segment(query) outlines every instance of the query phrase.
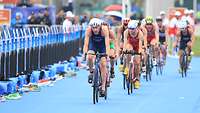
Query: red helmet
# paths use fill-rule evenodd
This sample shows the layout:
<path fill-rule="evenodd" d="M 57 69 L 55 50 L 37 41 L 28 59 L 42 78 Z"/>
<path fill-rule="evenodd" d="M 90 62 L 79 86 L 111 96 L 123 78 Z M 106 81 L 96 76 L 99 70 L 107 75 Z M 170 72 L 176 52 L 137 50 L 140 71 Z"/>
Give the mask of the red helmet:
<path fill-rule="evenodd" d="M 127 26 L 130 20 L 130 18 L 124 18 L 122 24 L 126 26 Z"/>

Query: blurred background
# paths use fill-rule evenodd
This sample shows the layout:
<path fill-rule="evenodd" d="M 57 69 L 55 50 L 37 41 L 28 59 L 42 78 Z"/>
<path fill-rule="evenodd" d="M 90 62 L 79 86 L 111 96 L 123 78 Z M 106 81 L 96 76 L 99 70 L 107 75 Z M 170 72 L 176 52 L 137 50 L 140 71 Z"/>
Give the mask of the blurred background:
<path fill-rule="evenodd" d="M 11 26 L 16 25 L 16 21 L 22 24 L 44 24 L 50 26 L 56 24 L 61 26 L 66 18 L 66 12 L 68 11 L 72 12 L 73 16 L 72 23 L 80 23 L 87 22 L 90 18 L 95 16 L 98 17 L 105 18 L 105 14 L 107 19 L 111 25 L 118 25 L 123 17 L 129 17 L 132 19 L 141 19 L 148 15 L 155 17 L 159 15 L 160 11 L 165 11 L 168 16 L 170 16 L 170 12 L 174 10 L 179 10 L 185 8 L 194 10 L 195 14 L 196 22 L 200 21 L 200 0 L 0 0 L 0 24 L 5 24 Z"/>
<path fill-rule="evenodd" d="M 128 6 L 130 10 L 129 16 L 140 18 L 146 15 L 150 15 L 154 16 L 158 15 L 161 10 L 167 11 L 171 8 L 176 7 L 184 7 L 190 9 L 194 9 L 197 19 L 199 19 L 200 17 L 200 0 L 149 0 L 1 0 L 0 3 L 0 7 L 1 9 L 8 8 L 13 9 L 11 8 L 18 7 L 27 7 L 26 11 L 27 10 L 30 10 L 30 7 L 40 7 L 41 9 L 45 7 L 51 12 L 50 16 L 53 23 L 53 24 L 57 22 L 55 22 L 56 14 L 61 15 L 62 15 L 62 11 L 67 12 L 67 11 L 71 11 L 76 15 L 88 15 L 92 16 L 105 13 L 106 6 L 107 7 L 111 5 L 116 5 L 114 4 L 122 5 L 122 3 L 128 1 Z M 12 15 L 16 14 L 16 11 L 11 10 Z M 29 15 L 31 14 L 24 13 L 22 13 L 26 15 L 24 16 Z M 34 11 L 29 11 L 29 13 L 34 13 Z"/>

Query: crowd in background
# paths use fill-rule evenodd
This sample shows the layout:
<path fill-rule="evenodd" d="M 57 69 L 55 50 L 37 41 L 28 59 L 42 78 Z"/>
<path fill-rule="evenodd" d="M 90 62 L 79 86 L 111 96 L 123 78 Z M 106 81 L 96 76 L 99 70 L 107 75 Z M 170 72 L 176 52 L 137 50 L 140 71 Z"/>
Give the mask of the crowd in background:
<path fill-rule="evenodd" d="M 31 15 L 29 15 L 26 22 L 25 21 L 24 17 L 23 19 L 23 14 L 21 12 L 17 12 L 16 15 L 16 17 L 12 19 L 11 24 L 12 27 L 16 27 L 19 28 L 26 24 L 35 24 L 46 25 L 50 26 L 52 25 L 51 18 L 50 19 L 48 8 L 44 8 L 46 9 L 44 11 L 40 10 L 38 13 L 34 12 L 31 12 Z"/>

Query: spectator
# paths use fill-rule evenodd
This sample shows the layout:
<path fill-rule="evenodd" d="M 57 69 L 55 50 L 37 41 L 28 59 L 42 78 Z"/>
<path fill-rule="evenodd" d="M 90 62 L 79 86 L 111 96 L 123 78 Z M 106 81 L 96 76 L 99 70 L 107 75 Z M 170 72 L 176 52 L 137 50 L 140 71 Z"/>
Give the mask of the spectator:
<path fill-rule="evenodd" d="M 63 7 L 64 12 L 70 11 L 73 12 L 73 0 L 68 0 L 67 5 L 66 3 Z"/>
<path fill-rule="evenodd" d="M 18 12 L 17 11 L 16 16 L 13 20 L 12 19 L 11 26 L 17 28 L 22 28 L 24 23 L 22 19 L 22 13 Z"/>
<path fill-rule="evenodd" d="M 71 11 L 68 11 L 66 14 L 65 19 L 63 23 L 63 29 L 65 32 L 69 32 L 70 30 L 71 25 L 72 27 L 72 20 L 74 16 Z"/>
<path fill-rule="evenodd" d="M 58 14 L 56 16 L 56 24 L 58 25 L 62 25 L 65 18 L 64 15 L 65 17 L 64 10 L 60 10 Z"/>
<path fill-rule="evenodd" d="M 20 0 L 18 4 L 16 5 L 19 7 L 32 7 L 32 3 L 31 5 L 30 0 Z"/>
<path fill-rule="evenodd" d="M 43 19 L 44 21 L 44 13 L 43 15 L 42 10 L 39 10 L 39 11 L 36 21 L 37 24 L 42 24 L 43 25 L 44 24 Z"/>
<path fill-rule="evenodd" d="M 44 25 L 52 26 L 50 25 L 52 25 L 49 14 L 48 9 L 49 8 L 45 8 L 45 10 L 43 13 L 42 10 L 39 11 L 37 19 L 37 24 Z"/>
<path fill-rule="evenodd" d="M 36 17 L 35 18 L 35 13 L 33 11 L 30 16 L 28 18 L 28 24 L 37 24 Z"/>
<path fill-rule="evenodd" d="M 43 21 L 45 25 L 51 26 L 52 25 L 49 14 L 48 8 L 46 8 L 44 12 L 44 16 Z"/>
<path fill-rule="evenodd" d="M 75 16 L 73 20 L 72 24 L 79 24 L 80 23 L 79 18 L 78 16 Z"/>
<path fill-rule="evenodd" d="M 88 21 L 88 19 L 86 15 L 82 16 L 84 17 L 80 16 L 82 17 L 80 21 L 81 26 L 83 23 L 87 23 Z"/>

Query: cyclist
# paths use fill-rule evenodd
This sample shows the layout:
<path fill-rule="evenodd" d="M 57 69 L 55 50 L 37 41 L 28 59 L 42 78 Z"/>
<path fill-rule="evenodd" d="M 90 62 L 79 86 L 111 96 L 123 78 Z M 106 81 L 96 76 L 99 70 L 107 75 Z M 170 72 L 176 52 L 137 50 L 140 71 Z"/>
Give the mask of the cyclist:
<path fill-rule="evenodd" d="M 156 65 L 156 59 L 158 55 L 156 54 L 158 50 L 158 44 L 157 46 L 159 39 L 159 34 L 158 30 L 159 31 L 157 26 L 153 23 L 153 18 L 151 16 L 147 16 L 145 19 L 146 24 L 144 25 L 147 31 L 147 45 L 152 45 L 153 47 L 153 65 Z"/>
<path fill-rule="evenodd" d="M 142 51 L 142 39 L 143 35 L 142 31 L 138 28 L 138 21 L 134 20 L 131 20 L 128 25 L 128 29 L 125 31 L 124 36 L 125 36 L 124 39 L 124 44 L 123 51 L 129 51 L 133 50 L 137 53 L 139 54 L 134 57 L 134 65 L 136 66 L 135 69 L 136 69 L 134 74 L 135 74 L 136 79 L 134 80 L 133 81 L 135 87 L 137 90 L 140 86 L 140 55 L 139 55 Z M 126 63 L 127 61 L 126 66 L 124 72 L 124 73 L 128 78 L 129 74 L 128 76 L 129 71 L 128 66 L 129 68 L 129 63 L 131 60 L 131 55 L 127 55 L 126 58 Z"/>
<path fill-rule="evenodd" d="M 110 56 L 110 61 L 111 69 L 110 70 L 111 78 L 114 78 L 114 65 L 115 59 L 117 55 L 117 50 L 118 46 L 114 33 L 111 29 L 109 23 L 108 23 L 105 21 L 103 21 L 102 24 L 103 25 L 107 27 L 109 31 L 110 46 L 110 54 L 109 58 Z"/>
<path fill-rule="evenodd" d="M 163 23 L 163 19 L 159 16 L 157 17 L 156 18 L 156 22 L 159 29 L 159 37 L 160 51 L 162 52 L 160 52 L 163 59 L 160 59 L 164 61 L 165 64 L 167 52 L 167 39 L 166 41 L 167 33 L 167 28 Z"/>
<path fill-rule="evenodd" d="M 120 27 L 117 32 L 117 39 L 119 44 L 120 42 L 120 55 L 122 53 L 124 41 L 124 31 L 128 28 L 128 24 L 130 20 L 130 18 L 124 18 L 122 21 L 122 25 Z M 119 69 L 121 72 L 125 69 L 124 68 L 123 64 L 121 64 L 119 65 Z M 123 60 L 123 59 L 124 58 L 120 59 Z"/>
<path fill-rule="evenodd" d="M 110 51 L 109 44 L 109 32 L 106 26 L 102 26 L 102 20 L 101 20 L 97 18 L 92 18 L 89 23 L 89 27 L 86 30 L 85 37 L 84 46 L 83 50 L 84 54 L 88 53 L 87 57 L 90 73 L 88 77 L 88 82 L 91 83 L 92 83 L 93 74 L 93 70 L 94 58 L 95 58 L 94 53 L 98 52 L 101 53 L 106 53 L 108 56 Z M 106 57 L 102 57 L 100 63 L 101 74 L 102 78 L 102 84 L 100 92 L 100 96 L 105 96 L 105 86 L 107 78 L 107 61 Z"/>
<path fill-rule="evenodd" d="M 177 38 L 176 45 L 180 44 L 179 45 L 179 64 L 181 64 L 181 58 L 180 60 L 181 56 L 182 58 L 183 52 L 187 47 L 188 61 L 188 66 L 191 61 L 191 51 L 194 41 L 194 34 L 193 29 L 191 25 L 188 25 L 187 21 L 185 20 L 181 20 L 178 24 Z M 180 67 L 179 72 L 181 72 L 182 71 Z"/>
<path fill-rule="evenodd" d="M 176 38 L 177 28 L 177 24 L 181 19 L 181 13 L 178 11 L 176 11 L 173 18 L 170 20 L 168 28 L 168 32 L 170 41 L 169 45 L 170 43 L 169 48 L 173 50 L 170 51 L 172 51 L 172 55 L 176 55 L 177 49 L 176 45 L 175 47 Z"/>

